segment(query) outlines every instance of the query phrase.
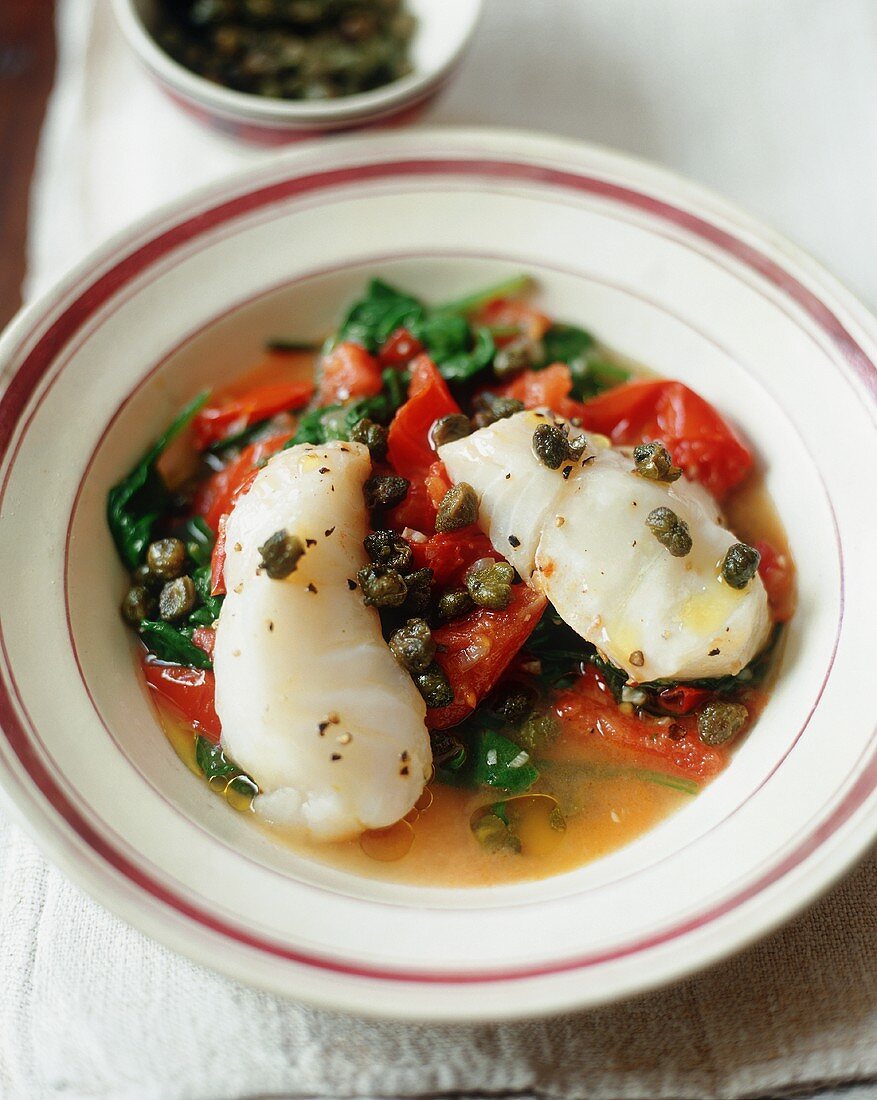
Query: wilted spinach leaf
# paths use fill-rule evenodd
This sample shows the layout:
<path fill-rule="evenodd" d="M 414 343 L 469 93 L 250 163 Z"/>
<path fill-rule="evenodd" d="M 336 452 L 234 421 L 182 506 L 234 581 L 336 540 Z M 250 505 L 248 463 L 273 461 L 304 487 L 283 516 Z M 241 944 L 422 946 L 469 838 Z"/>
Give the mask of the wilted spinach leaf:
<path fill-rule="evenodd" d="M 166 662 L 190 667 L 208 670 L 212 668 L 212 662 L 205 652 L 192 642 L 192 628 L 187 626 L 177 627 L 162 621 L 143 620 L 139 627 L 139 632 L 144 643 L 155 656 Z"/>

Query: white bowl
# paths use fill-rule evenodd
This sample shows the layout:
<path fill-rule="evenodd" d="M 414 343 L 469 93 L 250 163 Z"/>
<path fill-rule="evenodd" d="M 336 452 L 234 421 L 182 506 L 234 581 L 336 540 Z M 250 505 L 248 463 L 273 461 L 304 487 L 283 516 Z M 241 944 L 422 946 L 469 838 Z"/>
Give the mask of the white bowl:
<path fill-rule="evenodd" d="M 0 573 L 0 779 L 33 835 L 70 875 L 114 911 L 172 947 L 241 979 L 302 999 L 365 1013 L 448 1019 L 493 1019 L 598 1004 L 681 976 L 743 946 L 812 900 L 861 854 L 877 833 L 877 748 L 866 684 L 873 671 L 875 509 L 870 478 L 875 453 L 876 323 L 854 299 L 800 252 L 720 200 L 657 169 L 587 146 L 513 132 L 413 131 L 308 147 L 170 206 L 113 241 L 17 318 L 0 343 L 3 569 Z M 181 766 L 164 737 L 136 672 L 132 641 L 116 611 L 123 580 L 104 521 L 105 493 L 193 392 L 232 377 L 257 354 L 266 335 L 305 337 L 322 334 L 371 272 L 440 300 L 522 268 L 539 277 L 544 302 L 555 315 L 584 323 L 617 349 L 695 387 L 740 425 L 756 451 L 798 559 L 800 595 L 775 693 L 727 771 L 684 809 L 623 850 L 555 879 L 486 889 L 428 889 L 357 877 L 301 858 L 256 831 Z"/>
<path fill-rule="evenodd" d="M 285 100 L 235 91 L 201 77 L 171 58 L 157 43 L 152 33 L 156 14 L 156 0 L 113 0 L 116 17 L 130 46 L 158 83 L 179 105 L 212 127 L 237 138 L 264 144 L 280 144 L 314 137 L 320 134 L 365 127 L 394 125 L 411 121 L 441 89 L 458 66 L 475 31 L 483 0 L 408 0 L 408 6 L 418 21 L 411 48 L 414 71 L 401 79 L 368 92 L 322 101 Z"/>

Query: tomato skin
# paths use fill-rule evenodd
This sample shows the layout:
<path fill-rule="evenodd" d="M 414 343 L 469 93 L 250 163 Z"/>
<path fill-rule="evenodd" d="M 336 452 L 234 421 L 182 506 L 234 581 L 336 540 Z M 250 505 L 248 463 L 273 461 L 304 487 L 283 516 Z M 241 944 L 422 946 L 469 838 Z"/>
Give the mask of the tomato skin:
<path fill-rule="evenodd" d="M 226 534 L 228 515 L 226 512 L 219 518 L 217 536 L 211 556 L 211 596 L 224 595 L 226 591 L 224 576 L 224 568 L 226 556 Z"/>
<path fill-rule="evenodd" d="M 395 470 L 410 480 L 414 477 L 424 477 L 438 458 L 429 441 L 429 431 L 435 420 L 446 415 L 460 412 L 459 406 L 451 395 L 446 383 L 436 367 L 426 355 L 421 355 L 412 364 L 408 400 L 397 411 L 390 425 L 388 441 L 388 459 Z"/>
<path fill-rule="evenodd" d="M 752 455 L 732 429 L 709 403 L 680 382 L 659 380 L 629 382 L 614 388 L 582 404 L 579 412 L 584 428 L 607 435 L 615 445 L 628 445 L 655 440 L 663 440 L 676 464 L 682 467 L 687 476 L 703 485 L 719 500 L 747 476 L 753 465 Z"/>
<path fill-rule="evenodd" d="M 474 562 L 485 557 L 491 557 L 499 561 L 501 556 L 494 550 L 488 537 L 474 525 L 458 531 L 435 534 L 422 543 L 410 543 L 417 568 L 427 567 L 433 570 L 436 583 L 442 586 L 462 585 L 463 575 Z"/>
<path fill-rule="evenodd" d="M 215 644 L 215 630 L 213 626 L 199 626 L 194 629 L 192 636 L 192 643 L 204 651 L 212 661 Z"/>
<path fill-rule="evenodd" d="M 147 658 L 143 662 L 144 675 L 149 686 L 162 701 L 211 741 L 219 742 L 221 727 L 214 705 L 215 681 L 212 671 L 156 663 Z"/>
<path fill-rule="evenodd" d="M 675 687 L 663 689 L 657 696 L 663 710 L 673 715 L 687 715 L 702 706 L 713 697 L 713 693 L 707 689 L 692 687 L 678 683 Z"/>
<path fill-rule="evenodd" d="M 454 702 L 445 708 L 428 708 L 426 720 L 429 729 L 443 729 L 461 722 L 493 690 L 503 673 L 518 653 L 537 624 L 547 604 L 545 598 L 520 583 L 512 588 L 512 601 L 504 612 L 480 608 L 464 618 L 436 628 L 432 634 L 439 647 L 436 659 L 447 675 L 454 692 Z"/>
<path fill-rule="evenodd" d="M 321 360 L 320 371 L 319 404 L 326 405 L 342 403 L 350 398 L 375 396 L 382 389 L 381 369 L 378 360 L 358 344 L 347 341 L 339 344 Z"/>
<path fill-rule="evenodd" d="M 282 431 L 245 447 L 237 457 L 203 483 L 196 493 L 193 506 L 195 514 L 201 515 L 213 531 L 218 531 L 221 515 L 228 513 L 239 495 L 248 488 L 258 471 L 259 464 L 282 448 L 291 437 L 291 432 Z"/>
<path fill-rule="evenodd" d="M 380 364 L 385 367 L 404 367 L 416 356 L 423 351 L 423 346 L 406 328 L 402 327 L 395 330 L 381 348 L 379 352 Z"/>
<path fill-rule="evenodd" d="M 522 336 L 534 340 L 539 340 L 551 326 L 551 319 L 540 311 L 520 300 L 507 298 L 498 298 L 490 302 L 473 317 L 474 324 L 497 328 L 514 327 L 520 329 L 520 335 L 498 335 L 494 337 L 496 344 L 502 346 Z"/>
<path fill-rule="evenodd" d="M 794 566 L 788 554 L 779 552 L 768 541 L 757 541 L 754 545 L 761 555 L 758 571 L 766 590 L 774 622 L 787 622 L 794 612 L 795 603 Z"/>
<path fill-rule="evenodd" d="M 598 736 L 615 745 L 636 754 L 644 766 L 700 781 L 711 779 L 726 767 L 729 756 L 725 746 L 706 746 L 697 735 L 696 721 L 692 716 L 681 717 L 672 724 L 685 730 L 685 736 L 678 740 L 671 738 L 668 731 L 670 727 L 648 719 L 622 713 L 598 672 L 590 666 L 574 685 L 559 694 L 554 703 L 556 712 L 563 722 L 569 726 L 571 735 L 580 738 Z"/>
<path fill-rule="evenodd" d="M 499 390 L 501 394 L 521 401 L 526 408 L 547 407 L 559 415 L 567 418 L 578 417 L 581 413 L 582 403 L 568 397 L 573 385 L 569 366 L 558 362 L 538 371 L 527 370 L 522 372 Z"/>
<path fill-rule="evenodd" d="M 213 444 L 254 424 L 283 412 L 302 408 L 313 397 L 314 385 L 310 380 L 299 380 L 252 387 L 240 395 L 226 398 L 207 405 L 200 410 L 193 421 L 192 430 L 195 446 L 200 450 L 204 450 Z"/>

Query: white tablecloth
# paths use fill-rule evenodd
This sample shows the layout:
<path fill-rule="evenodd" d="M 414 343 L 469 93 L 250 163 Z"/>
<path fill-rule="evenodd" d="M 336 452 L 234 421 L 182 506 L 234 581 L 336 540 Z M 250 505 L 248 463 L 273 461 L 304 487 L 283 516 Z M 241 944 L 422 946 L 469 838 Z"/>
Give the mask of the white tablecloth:
<path fill-rule="evenodd" d="M 0 1096 L 13 1100 L 60 1096 L 163 1100 L 230 1097 L 503 1095 L 581 1098 L 733 1097 L 795 1091 L 877 1078 L 877 861 L 873 856 L 833 894 L 783 932 L 725 965 L 677 987 L 620 1006 L 552 1021 L 490 1027 L 429 1027 L 368 1023 L 313 1010 L 237 985 L 172 954 L 120 923 L 70 885 L 14 826 L 0 817 L 0 951 L 5 969 L 0 1004 Z M 427 115 L 427 122 L 504 124 L 551 130 L 612 145 L 663 162 L 741 202 L 813 252 L 873 305 L 877 305 L 877 215 L 877 4 L 862 0 L 490 0 L 476 43 L 452 87 Z M 182 115 L 153 88 L 121 43 L 104 0 L 59 0 L 60 66 L 35 180 L 27 293 L 32 296 L 107 234 L 168 198 L 265 154 L 216 138 Z M 877 1094 L 866 1085 L 854 1090 L 858 1099 Z"/>

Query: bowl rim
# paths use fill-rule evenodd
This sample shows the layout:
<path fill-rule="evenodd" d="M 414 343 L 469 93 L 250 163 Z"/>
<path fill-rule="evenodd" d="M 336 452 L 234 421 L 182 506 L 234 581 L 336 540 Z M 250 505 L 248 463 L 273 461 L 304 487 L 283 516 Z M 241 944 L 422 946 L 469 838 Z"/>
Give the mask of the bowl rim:
<path fill-rule="evenodd" d="M 469 150 L 460 159 L 474 161 L 491 153 L 519 163 L 550 162 L 556 165 L 586 157 L 594 169 L 629 180 L 632 173 L 640 193 L 674 201 L 688 218 L 708 215 L 730 224 L 739 243 L 751 251 L 765 250 L 783 261 L 779 271 L 799 286 L 798 274 L 819 284 L 819 296 L 803 288 L 823 311 L 834 310 L 853 322 L 873 344 L 877 338 L 877 322 L 855 298 L 801 250 L 706 189 L 641 160 L 580 142 L 512 130 L 437 128 L 419 128 L 404 134 L 339 139 L 326 146 L 297 149 L 264 163 L 246 168 L 160 207 L 113 236 L 20 312 L 0 339 L 0 373 L 3 395 L 16 376 L 3 369 L 30 331 L 40 331 L 73 289 L 102 275 L 110 260 L 132 253 L 161 230 L 196 212 L 205 204 L 256 190 L 273 180 L 294 178 L 318 166 L 323 148 L 355 168 L 369 162 L 369 151 L 379 150 L 378 162 L 404 157 L 413 148 L 431 149 L 430 135 L 454 140 Z M 684 959 L 667 960 L 598 994 L 586 988 L 562 995 L 544 984 L 538 997 L 532 990 L 518 1002 L 507 998 L 486 1008 L 473 996 L 451 1009 L 425 1005 L 414 1011 L 379 1003 L 372 993 L 356 997 L 336 986 L 308 990 L 307 999 L 327 1007 L 346 1008 L 373 1015 L 404 1015 L 411 1018 L 457 1020 L 497 1019 L 546 1014 L 629 996 L 682 977 L 746 946 L 786 921 L 830 887 L 863 853 L 877 833 L 877 800 L 873 800 L 855 831 L 845 834 L 841 851 L 816 843 L 809 876 L 782 880 L 771 894 L 772 905 L 764 897 L 728 930 Z M 209 945 L 195 944 L 129 882 L 110 876 L 60 829 L 49 808 L 11 772 L 0 772 L 0 784 L 11 798 L 17 816 L 28 823 L 40 843 L 64 870 L 109 908 L 174 949 L 215 967 L 216 957 Z M 877 398 L 877 378 L 866 360 L 872 393 Z M 866 364 L 853 360 L 852 364 L 864 378 Z M 240 967 L 226 969 L 240 979 Z"/>
<path fill-rule="evenodd" d="M 263 97 L 231 89 L 203 78 L 172 58 L 158 44 L 143 22 L 133 0 L 111 0 L 117 21 L 135 56 L 162 82 L 179 95 L 213 111 L 230 121 L 247 121 L 271 128 L 282 128 L 291 124 L 316 131 L 323 126 L 357 125 L 376 121 L 429 98 L 445 81 L 462 59 L 473 38 L 483 11 L 484 0 L 467 0 L 471 7 L 468 25 L 461 23 L 461 32 L 447 56 L 432 71 L 414 72 L 370 91 L 323 101 L 302 101 Z"/>

